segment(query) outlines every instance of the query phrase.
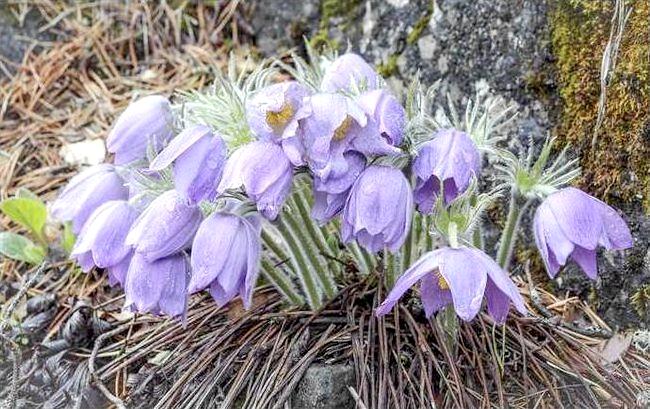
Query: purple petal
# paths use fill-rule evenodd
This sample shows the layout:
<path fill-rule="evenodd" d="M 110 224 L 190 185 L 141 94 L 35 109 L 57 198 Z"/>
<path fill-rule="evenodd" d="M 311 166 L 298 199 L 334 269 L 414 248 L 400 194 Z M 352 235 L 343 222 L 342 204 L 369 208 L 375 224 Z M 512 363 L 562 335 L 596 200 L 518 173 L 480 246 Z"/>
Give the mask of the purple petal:
<path fill-rule="evenodd" d="M 126 244 L 131 245 L 149 261 L 169 256 L 187 247 L 192 241 L 202 219 L 201 211 L 197 206 L 189 204 L 175 191 L 171 190 L 160 195 L 150 205 L 136 220 L 126 238 Z"/>
<path fill-rule="evenodd" d="M 544 201 L 550 209 L 557 220 L 557 224 L 562 230 L 567 238 L 573 243 L 583 248 L 592 250 L 595 249 L 601 236 L 603 230 L 603 226 L 601 212 L 597 202 L 587 194 L 577 189 L 569 187 L 558 191 L 548 196 Z"/>
<path fill-rule="evenodd" d="M 268 86 L 258 91 L 252 98 L 247 101 L 246 108 L 247 119 L 250 126 L 260 140 L 271 141 L 277 141 L 295 136 L 298 126 L 296 113 L 302 108 L 303 99 L 309 95 L 308 89 L 296 81 L 288 81 Z"/>
<path fill-rule="evenodd" d="M 107 268 L 108 277 L 109 285 L 114 286 L 118 284 L 121 286 L 123 286 L 125 282 L 127 273 L 131 262 L 132 254 L 129 254 L 122 260 L 118 263 Z"/>
<path fill-rule="evenodd" d="M 363 58 L 356 54 L 350 53 L 346 53 L 334 60 L 326 70 L 323 77 L 321 85 L 321 89 L 326 92 L 350 91 L 353 85 L 360 87 L 364 86 L 367 89 L 374 89 L 378 87 L 379 83 L 379 77 L 370 65 L 365 62 Z"/>
<path fill-rule="evenodd" d="M 483 261 L 476 258 L 475 255 L 466 248 L 460 248 L 456 249 L 448 248 L 443 248 L 438 251 L 440 255 L 439 270 L 440 274 L 444 279 L 449 287 L 451 293 L 456 314 L 462 319 L 466 321 L 471 321 L 477 314 L 480 310 L 487 280 L 487 275 L 485 267 L 481 265 Z"/>
<path fill-rule="evenodd" d="M 426 274 L 421 281 L 421 297 L 426 317 L 429 318 L 436 312 L 445 307 L 453 302 L 450 291 L 441 289 L 438 283 L 437 277 L 433 274 Z"/>
<path fill-rule="evenodd" d="M 589 278 L 596 281 L 597 275 L 597 255 L 595 250 L 591 250 L 585 249 L 579 246 L 576 246 L 571 255 L 572 259 L 577 263 Z"/>
<path fill-rule="evenodd" d="M 155 171 L 160 171 L 171 165 L 174 160 L 175 160 L 201 139 L 210 138 L 212 134 L 209 128 L 203 125 L 197 125 L 186 129 L 176 136 L 171 141 L 154 159 L 149 166 L 149 169 Z"/>
<path fill-rule="evenodd" d="M 376 124 L 381 135 L 385 137 L 390 145 L 395 146 L 399 146 L 403 139 L 403 134 L 406 123 L 406 114 L 404 109 L 397 99 L 385 89 L 379 89 L 367 92 L 361 95 L 359 99 L 360 104 Z"/>
<path fill-rule="evenodd" d="M 488 311 L 490 315 L 496 322 L 500 324 L 504 323 L 507 317 L 509 310 L 510 298 L 495 285 L 492 280 L 488 279 L 485 291 L 485 295 Z"/>
<path fill-rule="evenodd" d="M 379 316 L 387 314 L 394 306 L 407 290 L 420 280 L 427 275 L 433 274 L 434 270 L 439 267 L 439 252 L 433 251 L 425 254 L 419 259 L 400 276 L 386 298 L 376 310 L 374 315 Z"/>
<path fill-rule="evenodd" d="M 149 145 L 153 145 L 158 151 L 171 136 L 171 126 L 172 118 L 170 105 L 168 100 L 161 96 L 154 95 L 144 97 L 130 104 L 117 120 L 106 141 L 108 151 L 115 154 L 115 163 L 119 165 L 129 163 L 144 158 Z"/>

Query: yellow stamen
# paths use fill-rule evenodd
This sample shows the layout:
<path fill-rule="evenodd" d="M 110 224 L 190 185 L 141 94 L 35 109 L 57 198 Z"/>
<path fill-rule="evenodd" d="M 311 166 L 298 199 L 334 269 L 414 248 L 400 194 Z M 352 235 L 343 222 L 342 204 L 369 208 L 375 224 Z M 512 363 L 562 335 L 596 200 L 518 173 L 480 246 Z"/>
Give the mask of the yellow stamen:
<path fill-rule="evenodd" d="M 449 285 L 439 271 L 440 270 L 436 270 L 435 273 L 438 280 L 438 285 L 441 290 L 447 290 L 449 289 Z"/>
<path fill-rule="evenodd" d="M 333 140 L 338 141 L 340 141 L 344 139 L 349 129 L 352 124 L 352 119 L 350 116 L 346 116 L 346 117 L 339 126 L 335 129 L 334 133 Z"/>
<path fill-rule="evenodd" d="M 285 103 L 279 111 L 268 111 L 266 114 L 266 122 L 275 130 L 283 128 L 289 121 L 293 115 L 294 111 L 293 107 L 289 104 Z"/>

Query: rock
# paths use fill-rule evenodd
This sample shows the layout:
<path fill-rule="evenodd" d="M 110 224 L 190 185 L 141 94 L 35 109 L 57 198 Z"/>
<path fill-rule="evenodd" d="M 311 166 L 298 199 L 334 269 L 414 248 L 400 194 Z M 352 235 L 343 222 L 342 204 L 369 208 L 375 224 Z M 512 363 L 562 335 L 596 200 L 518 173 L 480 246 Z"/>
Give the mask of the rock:
<path fill-rule="evenodd" d="M 13 62 L 21 62 L 24 53 L 30 44 L 30 38 L 39 38 L 44 39 L 49 36 L 38 32 L 39 26 L 43 24 L 42 19 L 35 10 L 31 10 L 24 19 L 24 24 L 21 26 L 6 2 L 0 2 L 0 54 Z M 0 76 L 6 75 L 5 71 L 0 69 Z M 13 72 L 12 66 L 6 65 L 10 72 Z"/>
<path fill-rule="evenodd" d="M 292 397 L 291 407 L 294 409 L 340 409 L 355 408 L 355 403 L 348 389 L 348 386 L 355 387 L 355 375 L 354 368 L 349 365 L 337 364 L 339 365 L 313 365 L 309 367 L 297 387 Z"/>

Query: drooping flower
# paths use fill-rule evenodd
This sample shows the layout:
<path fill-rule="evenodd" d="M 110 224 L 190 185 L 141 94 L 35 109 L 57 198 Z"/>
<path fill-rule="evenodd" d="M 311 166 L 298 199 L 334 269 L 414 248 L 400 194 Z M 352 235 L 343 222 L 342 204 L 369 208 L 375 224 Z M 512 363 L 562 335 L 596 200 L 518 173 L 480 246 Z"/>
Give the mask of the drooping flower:
<path fill-rule="evenodd" d="M 176 136 L 160 153 L 150 164 L 149 169 L 155 171 L 161 171 L 173 163 L 174 186 L 177 191 L 186 197 L 193 203 L 197 203 L 203 200 L 212 200 L 216 195 L 216 190 L 222 175 L 225 164 L 227 148 L 222 138 L 217 135 L 213 135 L 209 128 L 203 125 L 197 125 L 186 129 Z"/>
<path fill-rule="evenodd" d="M 104 203 L 93 212 L 85 224 L 79 235 L 71 253 L 72 257 L 79 260 L 84 271 L 88 271 L 94 265 L 101 268 L 114 268 L 116 274 L 110 275 L 122 285 L 123 281 L 119 279 L 121 269 L 118 265 L 130 256 L 131 247 L 125 243 L 125 239 L 138 213 L 125 200 L 115 200 Z"/>
<path fill-rule="evenodd" d="M 417 178 L 414 193 L 415 201 L 420 211 L 427 214 L 432 211 L 437 196 L 444 190 L 444 203 L 449 203 L 466 190 L 470 183 L 472 177 L 476 177 L 480 170 L 480 154 L 475 144 L 467 134 L 456 130 L 451 129 L 438 131 L 431 140 L 423 144 L 419 149 L 413 164 L 413 170 Z"/>
<path fill-rule="evenodd" d="M 308 164 L 313 173 L 318 177 L 324 179 L 332 177 L 339 177 L 348 171 L 348 164 L 344 156 L 345 152 L 356 151 L 368 156 L 373 155 L 394 155 L 401 153 L 399 149 L 391 145 L 382 135 L 374 121 L 369 121 L 367 115 L 355 101 L 341 94 L 317 94 L 306 99 L 305 104 L 300 122 L 303 133 L 303 140 Z"/>
<path fill-rule="evenodd" d="M 135 221 L 126 238 L 126 244 L 131 246 L 149 262 L 172 255 L 189 246 L 202 219 L 202 214 L 198 206 L 188 203 L 184 197 L 173 189 L 162 194 L 155 199 L 150 204 Z"/>
<path fill-rule="evenodd" d="M 208 288 L 212 296 L 219 306 L 223 306 L 239 294 L 246 309 L 251 306 L 252 294 L 259 272 L 261 246 L 259 238 L 260 234 L 259 228 L 245 218 L 234 214 L 219 212 L 215 212 L 203 221 L 195 237 L 192 248 L 191 261 L 192 272 L 188 292 L 193 293 Z"/>
<path fill-rule="evenodd" d="M 565 265 L 570 256 L 592 280 L 597 278 L 597 249 L 599 245 L 608 250 L 620 250 L 632 247 L 633 241 L 630 231 L 625 222 L 615 210 L 606 204 L 578 189 L 571 187 L 567 187 L 551 194 L 545 199 L 537 209 L 534 218 L 534 233 L 537 246 L 541 254 L 550 277 L 555 278 L 561 266 Z"/>
<path fill-rule="evenodd" d="M 399 102 L 390 92 L 385 89 L 378 89 L 369 91 L 361 95 L 358 99 L 359 103 L 377 127 L 380 133 L 388 142 L 391 146 L 398 146 L 402 143 L 406 121 L 406 112 Z"/>
<path fill-rule="evenodd" d="M 185 315 L 187 307 L 187 278 L 189 270 L 187 256 L 181 253 L 173 255 L 153 261 L 148 261 L 143 255 L 136 252 L 130 263 L 125 282 L 124 291 L 126 296 L 124 309 L 132 311 L 147 312 L 158 315 L 165 314 L 174 317 Z"/>
<path fill-rule="evenodd" d="M 72 178 L 52 205 L 51 212 L 54 218 L 61 221 L 72 221 L 72 229 L 77 235 L 81 230 L 84 224 L 94 210 L 104 203 L 113 200 L 122 200 L 128 198 L 128 190 L 121 177 L 117 174 L 113 165 L 109 164 L 100 164 L 86 169 Z"/>
<path fill-rule="evenodd" d="M 366 163 L 364 156 L 357 152 L 351 151 L 344 154 L 346 160 L 348 164 L 348 171 L 338 177 L 332 177 L 325 179 L 315 177 L 313 181 L 313 187 L 314 203 L 311 212 L 311 216 L 317 221 L 322 224 L 326 223 L 339 213 L 343 208 L 347 199 L 350 189 L 359 175 L 365 167 Z"/>
<path fill-rule="evenodd" d="M 276 218 L 291 190 L 293 173 L 291 164 L 280 146 L 270 142 L 255 141 L 240 148 L 231 155 L 226 164 L 223 176 L 218 188 L 218 193 L 222 193 L 227 189 L 237 189 L 242 187 L 250 199 L 255 202 L 259 211 L 267 218 L 272 220 Z"/>
<path fill-rule="evenodd" d="M 444 247 L 425 254 L 417 261 L 399 278 L 385 300 L 376 311 L 377 316 L 386 315 L 408 289 L 420 280 L 421 296 L 426 316 L 430 317 L 433 313 L 452 303 L 456 314 L 465 321 L 471 321 L 480 310 L 483 298 L 486 299 L 488 311 L 495 321 L 501 323 L 507 318 L 510 301 L 520 313 L 526 314 L 525 304 L 517 288 L 508 275 L 489 256 L 477 249 L 466 247 L 453 248 Z"/>
<path fill-rule="evenodd" d="M 377 252 L 386 246 L 393 252 L 397 251 L 404 242 L 410 227 L 413 210 L 413 195 L 407 179 L 400 170 L 391 167 L 374 165 L 366 168 L 359 176 L 353 185 L 350 192 L 343 211 L 341 231 L 342 238 L 345 243 L 355 238 L 363 247 L 372 252 Z"/>
<path fill-rule="evenodd" d="M 351 91 L 355 88 L 370 90 L 378 88 L 380 84 L 380 78 L 374 70 L 363 58 L 356 54 L 352 53 L 347 53 L 340 56 L 332 62 L 325 72 L 321 84 L 321 91 L 328 92 Z"/>
<path fill-rule="evenodd" d="M 117 120 L 109 134 L 106 141 L 108 151 L 115 154 L 115 164 L 125 164 L 146 158 L 147 149 L 151 146 L 155 151 L 159 151 L 172 135 L 172 115 L 169 101 L 164 97 L 157 95 L 152 95 L 141 98 L 130 104 Z"/>

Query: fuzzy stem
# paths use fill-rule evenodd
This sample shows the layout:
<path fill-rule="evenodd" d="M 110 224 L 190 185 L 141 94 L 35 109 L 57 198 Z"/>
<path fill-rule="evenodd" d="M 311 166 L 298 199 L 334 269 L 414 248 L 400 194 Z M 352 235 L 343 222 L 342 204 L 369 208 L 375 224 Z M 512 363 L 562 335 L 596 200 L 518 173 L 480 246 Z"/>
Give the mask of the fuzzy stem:
<path fill-rule="evenodd" d="M 300 244 L 299 248 L 308 264 L 316 273 L 316 278 L 325 292 L 328 299 L 333 298 L 336 293 L 336 286 L 330 273 L 325 267 L 328 264 L 318 257 L 318 250 L 315 244 L 305 232 L 305 229 L 301 227 L 301 224 L 309 224 L 296 218 L 294 213 L 286 210 L 283 215 L 289 228 L 294 234 L 297 244 Z"/>
<path fill-rule="evenodd" d="M 316 283 L 313 266 L 310 266 L 301 251 L 300 247 L 297 243 L 297 238 L 295 234 L 290 228 L 282 216 L 277 226 L 290 251 L 290 259 L 292 260 L 296 273 L 299 277 L 307 298 L 308 303 L 313 310 L 320 308 L 321 304 L 321 298 Z"/>
<path fill-rule="evenodd" d="M 283 296 L 290 301 L 293 305 L 300 306 L 304 304 L 304 300 L 296 290 L 293 284 L 287 275 L 282 272 L 283 271 L 272 264 L 268 259 L 263 259 L 261 263 L 262 265 L 262 272 L 265 278 L 274 285 Z"/>
<path fill-rule="evenodd" d="M 368 260 L 360 247 L 356 241 L 351 241 L 347 246 L 350 250 L 359 270 L 368 275 L 371 271 L 371 266 L 368 262 Z"/>
<path fill-rule="evenodd" d="M 508 269 L 516 242 L 516 234 L 522 213 L 531 201 L 526 201 L 522 206 L 521 201 L 519 194 L 513 191 L 509 205 L 509 209 L 504 230 L 503 230 L 497 254 L 497 262 L 504 270 Z"/>

